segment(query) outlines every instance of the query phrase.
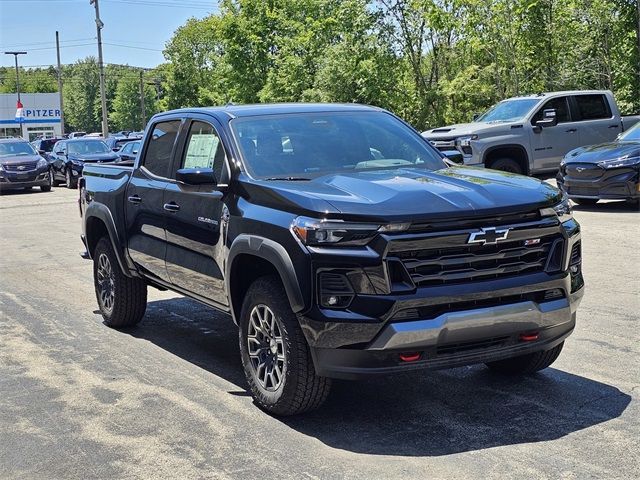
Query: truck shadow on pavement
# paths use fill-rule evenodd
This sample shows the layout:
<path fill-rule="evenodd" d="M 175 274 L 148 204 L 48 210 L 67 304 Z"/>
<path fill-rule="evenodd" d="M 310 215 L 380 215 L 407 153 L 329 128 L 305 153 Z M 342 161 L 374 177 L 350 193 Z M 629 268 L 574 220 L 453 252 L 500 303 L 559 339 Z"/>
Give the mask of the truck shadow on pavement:
<path fill-rule="evenodd" d="M 273 418 L 296 431 L 317 439 L 330 447 L 364 454 L 415 456 L 439 456 L 514 444 L 553 440 L 619 417 L 630 403 L 631 397 L 613 386 L 552 368 L 526 378 L 513 378 L 491 374 L 483 365 L 443 371 L 414 373 L 355 382 L 335 381 L 332 392 L 324 406 L 317 411 L 295 417 Z M 145 339 L 193 364 L 238 386 L 238 391 L 228 392 L 233 395 L 248 396 L 237 344 L 237 330 L 229 317 L 185 298 L 150 302 L 144 321 L 128 334 Z"/>

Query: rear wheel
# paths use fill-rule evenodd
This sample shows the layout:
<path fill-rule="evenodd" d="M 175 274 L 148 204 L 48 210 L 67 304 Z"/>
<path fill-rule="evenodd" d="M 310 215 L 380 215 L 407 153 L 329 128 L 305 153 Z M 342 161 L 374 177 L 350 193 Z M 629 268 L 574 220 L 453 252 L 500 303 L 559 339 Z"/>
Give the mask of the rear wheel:
<path fill-rule="evenodd" d="M 331 383 L 330 379 L 316 375 L 309 347 L 300 327 L 298 320 L 292 310 L 282 284 L 276 276 L 267 276 L 258 279 L 250 287 L 245 297 L 240 318 L 239 339 L 242 363 L 250 390 L 255 401 L 264 410 L 279 415 L 292 415 L 316 409 L 323 403 L 329 392 Z"/>
<path fill-rule="evenodd" d="M 488 368 L 499 373 L 516 375 L 519 374 L 531 374 L 546 368 L 550 366 L 559 356 L 565 343 L 563 342 L 550 350 L 534 352 L 529 354 L 498 361 L 486 363 Z"/>
<path fill-rule="evenodd" d="M 506 158 L 501 158 L 492 162 L 489 168 L 506 172 L 518 174 L 525 174 L 520 164 L 516 161 L 512 159 Z"/>
<path fill-rule="evenodd" d="M 588 206 L 592 206 L 596 204 L 598 201 L 598 199 L 584 198 L 575 198 L 571 200 L 580 205 Z"/>
<path fill-rule="evenodd" d="M 93 254 L 94 262 L 94 283 L 99 309 L 107 326 L 117 328 L 132 326 L 137 324 L 143 317 L 146 309 L 147 299 L 147 289 L 146 284 L 142 279 L 126 277 L 120 269 L 117 258 L 110 241 L 107 237 L 103 237 L 98 243 Z"/>

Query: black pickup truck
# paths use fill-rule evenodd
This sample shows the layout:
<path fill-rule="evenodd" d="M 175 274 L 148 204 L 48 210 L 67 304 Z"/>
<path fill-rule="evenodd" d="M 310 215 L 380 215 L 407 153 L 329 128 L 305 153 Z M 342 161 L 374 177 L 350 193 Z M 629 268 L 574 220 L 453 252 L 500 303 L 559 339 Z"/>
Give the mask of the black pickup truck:
<path fill-rule="evenodd" d="M 86 164 L 80 184 L 80 200 L 86 256 L 93 259 L 97 300 L 106 325 L 118 328 L 136 325 L 144 316 L 148 286 L 173 290 L 230 314 L 238 327 L 241 360 L 255 403 L 274 414 L 289 415 L 319 407 L 329 392 L 331 378 L 345 378 L 484 363 L 494 371 L 513 374 L 531 373 L 547 367 L 558 357 L 566 337 L 573 331 L 583 289 L 579 224 L 572 218 L 570 204 L 557 189 L 541 181 L 509 173 L 453 165 L 411 127 L 388 111 L 359 105 L 282 104 L 175 110 L 152 117 L 134 166 Z"/>

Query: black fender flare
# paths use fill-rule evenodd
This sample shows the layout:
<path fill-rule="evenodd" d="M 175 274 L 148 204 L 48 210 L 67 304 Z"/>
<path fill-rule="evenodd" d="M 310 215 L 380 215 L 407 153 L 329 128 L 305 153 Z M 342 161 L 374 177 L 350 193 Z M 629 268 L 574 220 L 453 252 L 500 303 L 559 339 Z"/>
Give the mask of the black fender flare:
<path fill-rule="evenodd" d="M 487 157 L 492 153 L 497 150 L 505 149 L 516 149 L 521 151 L 523 155 L 525 162 L 526 171 L 524 172 L 527 174 L 531 171 L 530 160 L 526 147 L 521 144 L 505 144 L 495 145 L 487 148 L 483 155 L 482 163 L 486 168 L 487 164 Z"/>
<path fill-rule="evenodd" d="M 101 221 L 105 226 L 110 240 L 118 261 L 121 271 L 128 277 L 132 276 L 128 267 L 128 263 L 126 259 L 122 240 L 119 235 L 111 212 L 106 205 L 93 201 L 87 205 L 84 215 L 85 231 L 87 246 L 91 244 L 93 240 L 92 235 L 88 228 L 90 218 L 95 218 Z"/>
<path fill-rule="evenodd" d="M 230 248 L 229 253 L 225 267 L 225 286 L 228 293 L 231 310 L 235 322 L 237 323 L 233 306 L 233 302 L 231 296 L 231 273 L 235 258 L 242 254 L 247 254 L 259 257 L 267 261 L 273 265 L 278 273 L 283 283 L 290 304 L 293 311 L 297 313 L 301 311 L 305 308 L 305 302 L 298 281 L 297 275 L 292 261 L 284 246 L 272 240 L 259 236 L 247 234 L 240 234 L 233 242 Z"/>

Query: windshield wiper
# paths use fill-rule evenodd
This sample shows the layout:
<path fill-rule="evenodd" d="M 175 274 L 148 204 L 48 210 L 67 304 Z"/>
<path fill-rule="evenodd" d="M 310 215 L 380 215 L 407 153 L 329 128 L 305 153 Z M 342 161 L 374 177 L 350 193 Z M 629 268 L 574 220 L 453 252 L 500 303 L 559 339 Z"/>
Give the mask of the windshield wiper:
<path fill-rule="evenodd" d="M 311 179 L 312 178 L 304 177 L 298 177 L 291 176 L 287 177 L 270 177 L 265 179 L 265 180 L 270 181 L 310 181 Z"/>

